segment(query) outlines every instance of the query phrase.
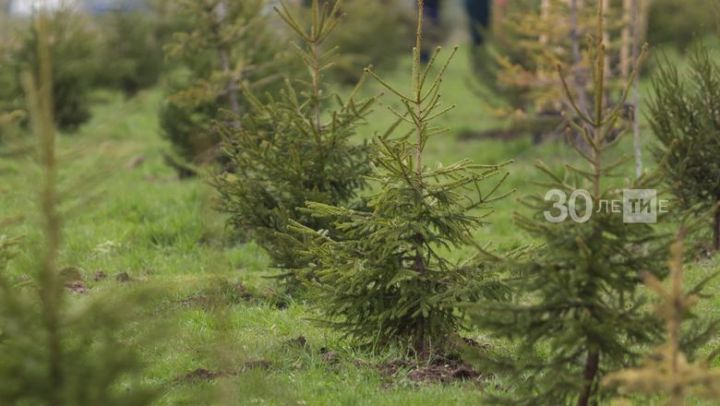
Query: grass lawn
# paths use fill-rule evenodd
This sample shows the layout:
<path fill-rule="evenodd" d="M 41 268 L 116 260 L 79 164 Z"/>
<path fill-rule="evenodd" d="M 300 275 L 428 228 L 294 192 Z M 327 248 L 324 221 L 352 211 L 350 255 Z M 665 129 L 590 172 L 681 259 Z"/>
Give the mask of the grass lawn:
<path fill-rule="evenodd" d="M 141 289 L 151 289 L 153 297 L 140 320 L 128 327 L 128 346 L 136 342 L 133 337 L 146 333 L 160 334 L 162 339 L 139 345 L 148 366 L 146 381 L 161 386 L 160 405 L 235 404 L 375 405 L 460 405 L 480 403 L 482 391 L 501 385 L 485 370 L 483 379 L 445 384 L 418 384 L 401 364 L 393 375 L 378 368 L 404 356 L 391 350 L 380 352 L 354 348 L 335 333 L 313 321 L 317 316 L 303 300 L 283 297 L 275 288 L 267 256 L 255 243 L 238 241 L 224 226 L 224 216 L 214 210 L 216 195 L 203 177 L 179 181 L 172 169 L 164 164 L 162 152 L 170 147 L 161 137 L 156 118 L 163 92 L 154 89 L 128 101 L 111 94 L 99 94 L 92 121 L 76 134 L 60 137 L 63 187 L 68 193 L 61 267 L 79 270 L 90 292 L 72 296 L 72 304 L 81 305 L 88 297 L 119 296 Z M 496 205 L 490 224 L 476 236 L 499 251 L 532 243 L 512 222 L 513 213 L 522 209 L 516 199 L 540 188 L 532 183 L 544 179 L 532 165 L 540 158 L 556 169 L 576 158 L 560 141 L 534 146 L 529 139 L 458 141 L 455 134 L 466 129 L 483 130 L 498 124 L 468 84 L 470 77 L 463 55 L 452 65 L 444 84 L 445 101 L 458 107 L 441 120 L 451 132 L 430 142 L 428 164 L 468 158 L 484 164 L 514 160 L 506 188 L 519 191 Z M 5 232 L 23 238 L 19 256 L 11 263 L 10 272 L 19 285 L 38 252 L 35 196 L 38 172 L 30 155 L 0 159 L 0 214 L 23 218 Z M 687 267 L 689 280 L 698 280 L 718 267 L 715 260 L 704 259 Z M 393 117 L 380 104 L 363 134 L 368 135 L 390 123 Z M 715 315 L 720 309 L 716 299 L 703 300 L 700 315 Z M 484 344 L 490 340 L 484 331 L 467 331 L 462 334 Z M 399 73 L 390 75 L 393 83 L 405 83 L 406 78 Z M 380 90 L 377 85 L 369 84 L 367 94 Z M 128 274 L 130 281 L 120 281 L 119 274 Z M 627 141 L 620 149 L 630 152 Z M 628 164 L 628 178 L 634 172 Z"/>

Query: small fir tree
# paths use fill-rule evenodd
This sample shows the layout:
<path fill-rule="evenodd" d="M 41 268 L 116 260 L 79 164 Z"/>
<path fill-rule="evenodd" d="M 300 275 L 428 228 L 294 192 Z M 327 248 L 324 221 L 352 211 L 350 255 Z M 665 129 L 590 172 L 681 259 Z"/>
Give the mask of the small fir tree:
<path fill-rule="evenodd" d="M 620 386 L 624 393 L 662 394 L 667 395 L 667 406 L 683 406 L 687 397 L 693 393 L 709 399 L 720 400 L 720 371 L 710 369 L 706 363 L 690 363 L 681 349 L 681 329 L 683 322 L 689 318 L 691 308 L 698 302 L 704 283 L 697 286 L 688 293 L 684 293 L 683 248 L 684 231 L 681 231 L 671 249 L 671 256 L 668 264 L 670 271 L 670 287 L 666 288 L 656 277 L 650 274 L 646 275 L 646 285 L 655 292 L 660 300 L 656 310 L 665 322 L 666 342 L 655 350 L 652 355 L 646 359 L 640 367 L 627 369 L 610 374 L 604 380 L 604 384 L 610 386 Z"/>
<path fill-rule="evenodd" d="M 714 208 L 713 243 L 715 250 L 720 249 L 720 162 L 715 158 L 720 151 L 718 140 L 720 136 L 720 64 L 712 60 L 709 51 L 705 48 L 698 48 L 690 59 L 690 72 L 687 76 L 680 73 L 675 65 L 667 60 L 660 65 L 659 70 L 653 80 L 653 96 L 649 104 L 649 118 L 652 129 L 659 142 L 654 152 L 665 174 L 666 182 L 681 207 L 688 209 L 710 210 Z"/>
<path fill-rule="evenodd" d="M 186 79 L 179 80 L 171 85 L 172 94 L 168 98 L 160 113 L 160 121 L 164 136 L 173 143 L 174 153 L 171 157 L 177 167 L 186 167 L 215 161 L 220 156 L 218 146 L 221 140 L 220 134 L 213 130 L 213 123 L 221 118 L 221 110 L 229 110 L 236 116 L 247 114 L 248 102 L 240 91 L 241 84 L 257 91 L 268 90 L 267 85 L 281 82 L 277 80 L 281 69 L 292 69 L 292 65 L 284 63 L 281 37 L 270 25 L 264 10 L 265 0 L 232 1 L 224 0 L 182 0 L 175 6 L 177 12 L 188 16 L 189 25 L 185 31 L 175 33 L 170 44 L 166 45 L 166 52 L 169 59 L 178 60 L 188 70 Z M 237 116 L 232 125 L 238 125 Z"/>
<path fill-rule="evenodd" d="M 2 275 L 7 267 L 8 263 L 12 257 L 13 251 L 13 247 L 16 245 L 17 241 L 2 233 L 9 220 L 5 219 L 0 219 L 0 275 Z"/>
<path fill-rule="evenodd" d="M 295 251 L 297 247 L 287 235 L 287 226 L 290 218 L 309 227 L 331 229 L 331 223 L 297 210 L 310 200 L 332 205 L 349 205 L 365 183 L 364 176 L 369 173 L 366 145 L 352 143 L 358 127 L 370 111 L 375 98 L 359 101 L 355 97 L 362 80 L 346 100 L 327 92 L 323 74 L 332 65 L 335 55 L 332 49 L 324 50 L 323 46 L 340 21 L 338 11 L 339 3 L 321 5 L 315 0 L 311 7 L 312 19 L 307 29 L 284 6 L 278 10 L 280 16 L 301 40 L 297 50 L 307 68 L 308 79 L 293 78 L 277 96 L 264 103 L 258 99 L 250 89 L 244 87 L 244 95 L 250 103 L 250 114 L 237 126 L 231 122 L 219 126 L 225 137 L 225 153 L 234 172 L 222 174 L 216 178 L 216 185 L 222 196 L 223 210 L 231 215 L 230 221 L 235 229 L 247 233 L 262 245 L 272 257 L 276 266 L 287 269 L 296 269 L 305 264 Z M 336 109 L 329 107 L 331 102 L 336 102 Z"/>
<path fill-rule="evenodd" d="M 534 214 L 529 217 L 516 215 L 517 224 L 542 244 L 526 258 L 508 263 L 508 282 L 514 291 L 513 299 L 506 303 L 483 303 L 477 313 L 481 325 L 518 344 L 518 351 L 508 359 L 497 358 L 494 366 L 499 372 L 505 368 L 517 381 L 509 393 L 490 395 L 493 402 L 517 405 L 588 405 L 600 403 L 608 393 L 601 390 L 599 383 L 605 375 L 635 361 L 637 345 L 646 345 L 658 339 L 660 328 L 657 318 L 643 308 L 640 273 L 646 272 L 658 276 L 663 274 L 658 262 L 667 246 L 666 236 L 655 232 L 651 224 L 625 224 L 622 216 L 601 203 L 622 200 L 622 188 L 613 187 L 609 179 L 619 176 L 627 157 L 608 159 L 621 136 L 613 137 L 622 113 L 622 103 L 631 86 L 627 84 L 619 106 L 606 108 L 605 63 L 605 45 L 603 39 L 603 6 L 601 1 L 598 8 L 593 81 L 594 94 L 593 111 L 581 110 L 565 83 L 566 92 L 581 123 L 574 129 L 581 134 L 588 149 L 570 140 L 587 167 L 568 165 L 566 174 L 557 174 L 540 162 L 538 168 L 548 176 L 548 182 L 542 184 L 570 197 L 567 208 L 572 218 L 549 220 L 558 214 L 558 205 L 566 202 L 543 195 L 531 197 L 525 201 Z M 628 189 L 651 189 L 652 177 L 646 176 L 629 183 Z"/>
<path fill-rule="evenodd" d="M 62 235 L 62 222 L 56 148 L 56 136 L 53 120 L 51 53 L 47 28 L 50 22 L 42 11 L 36 18 L 37 68 L 34 75 L 28 74 L 24 77 L 33 129 L 37 136 L 39 159 L 42 172 L 39 202 L 42 225 L 43 241 L 35 246 L 40 247 L 36 272 L 28 272 L 33 290 L 15 286 L 5 273 L 0 274 L 0 404 L 97 405 L 141 405 L 150 403 L 152 393 L 141 389 L 136 380 L 140 365 L 137 358 L 119 338 L 127 303 L 123 303 L 122 312 L 109 301 L 100 301 L 71 308 L 58 266 Z M 5 265 L 7 240 L 0 236 L 0 267 Z"/>
<path fill-rule="evenodd" d="M 99 26 L 101 30 L 100 68 L 96 80 L 96 86 L 121 90 L 127 97 L 131 97 L 141 90 L 157 85 L 164 68 L 160 30 L 161 26 L 158 16 L 148 10 L 140 11 L 115 10 L 107 14 L 97 17 Z"/>
<path fill-rule="evenodd" d="M 502 171 L 503 165 L 481 165 L 465 160 L 446 166 L 428 167 L 424 160 L 425 147 L 430 139 L 445 132 L 433 125 L 434 120 L 453 108 L 440 103 L 440 87 L 444 73 L 452 57 L 438 69 L 436 65 L 439 50 L 434 53 L 427 66 L 422 67 L 420 57 L 423 40 L 423 0 L 419 0 L 416 40 L 413 50 L 412 87 L 408 93 L 393 87 L 369 69 L 369 73 L 397 97 L 403 107 L 401 111 L 390 109 L 399 119 L 384 135 L 375 138 L 372 157 L 373 171 L 369 177 L 376 192 L 369 197 L 368 210 L 363 211 L 316 202 L 308 203 L 308 214 L 331 225 L 341 233 L 332 235 L 297 224 L 293 228 L 309 239 L 305 252 L 311 260 L 311 283 L 317 290 L 318 307 L 333 326 L 353 338 L 380 345 L 399 344 L 408 347 L 421 356 L 427 356 L 436 350 L 441 351 L 449 334 L 457 331 L 464 322 L 460 301 L 475 299 L 478 295 L 499 293 L 498 287 L 480 274 L 483 267 L 482 253 L 459 263 L 446 259 L 443 250 L 457 248 L 481 249 L 472 234 L 482 224 L 492 201 L 504 197 L 497 192 L 504 178 Z M 467 289 L 480 280 L 483 289 Z M 489 186 L 484 186 L 488 178 L 498 178 Z"/>

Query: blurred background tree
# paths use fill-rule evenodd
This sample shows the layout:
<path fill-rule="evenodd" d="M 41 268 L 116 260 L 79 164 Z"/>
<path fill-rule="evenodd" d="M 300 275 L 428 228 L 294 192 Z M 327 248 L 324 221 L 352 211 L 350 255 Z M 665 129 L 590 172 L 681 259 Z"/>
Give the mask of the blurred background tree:
<path fill-rule="evenodd" d="M 113 298 L 105 297 L 83 302 L 70 302 L 67 298 L 67 284 L 73 281 L 71 272 L 61 271 L 59 262 L 63 235 L 63 206 L 69 191 L 60 189 L 59 170 L 55 125 L 53 121 L 54 105 L 52 98 L 56 87 L 52 85 L 52 61 L 51 42 L 55 19 L 42 12 L 35 17 L 33 60 L 37 62 L 23 74 L 23 83 L 36 140 L 40 173 L 37 203 L 41 238 L 32 245 L 37 251 L 30 262 L 18 264 L 28 278 L 24 283 L 14 280 L 5 272 L 0 273 L 0 404 L 42 404 L 57 405 L 82 404 L 137 405 L 149 404 L 155 393 L 138 380 L 138 373 L 144 369 L 140 360 L 124 341 L 123 329 L 129 319 L 139 315 L 131 309 L 137 302 L 129 297 L 122 298 L 123 307 Z M 6 263 L 8 239 L 0 235 L 0 272 Z"/>
<path fill-rule="evenodd" d="M 50 49 L 53 59 L 58 62 L 53 65 L 53 92 L 55 125 L 62 131 L 73 131 L 90 119 L 90 95 L 98 67 L 97 51 L 98 47 L 98 34 L 87 17 L 66 8 L 61 8 L 51 12 L 48 28 L 51 40 Z M 0 91 L 0 95 L 6 103 L 23 103 L 23 92 L 20 77 L 25 70 L 30 69 L 37 71 L 39 67 L 35 50 L 37 46 L 37 33 L 27 21 L 17 23 L 17 29 L 12 33 L 17 36 L 11 49 L 9 61 L 12 74 L 8 79 L 9 86 Z M 23 107 L 15 104 L 14 108 Z"/>
<path fill-rule="evenodd" d="M 341 7 L 343 29 L 336 32 L 328 41 L 326 45 L 328 49 L 337 47 L 339 56 L 333 67 L 333 72 L 341 83 L 353 85 L 359 79 L 362 73 L 362 68 L 372 65 L 380 71 L 391 71 L 395 69 L 407 50 L 412 44 L 412 16 L 408 14 L 408 9 L 401 4 L 405 0 L 378 0 L 374 1 L 360 0 L 344 0 Z"/>
<path fill-rule="evenodd" d="M 689 398 L 694 395 L 709 399 L 720 400 L 720 370 L 710 368 L 714 352 L 708 360 L 692 363 L 682 351 L 682 325 L 689 319 L 696 317 L 691 310 L 698 302 L 700 298 L 708 295 L 704 291 L 708 282 L 719 274 L 716 272 L 686 292 L 683 266 L 684 256 L 684 239 L 686 231 L 681 229 L 675 242 L 672 246 L 668 265 L 670 270 L 668 286 L 664 286 L 662 282 L 650 274 L 644 274 L 647 285 L 659 299 L 655 309 L 665 322 L 665 342 L 654 350 L 640 367 L 621 370 L 608 375 L 602 382 L 607 386 L 619 386 L 625 396 L 635 393 L 650 395 L 661 394 L 666 396 L 668 406 L 684 406 Z"/>
<path fill-rule="evenodd" d="M 96 76 L 96 86 L 121 90 L 126 96 L 131 97 L 141 90 L 149 88 L 157 84 L 165 68 L 162 48 L 159 16 L 150 11 L 134 11 L 114 10 L 110 12 L 97 17 L 97 23 L 103 33 L 98 50 L 101 67 Z"/>
<path fill-rule="evenodd" d="M 651 0 L 649 8 L 648 42 L 654 46 L 669 45 L 676 50 L 683 53 L 689 50 L 694 42 L 703 40 L 718 33 L 718 24 L 720 20 L 720 9 L 717 2 L 713 0 L 686 0 L 682 1 L 668 0 Z"/>
<path fill-rule="evenodd" d="M 712 225 L 712 249 L 720 251 L 720 163 L 713 158 L 720 153 L 720 65 L 707 47 L 698 47 L 689 58 L 689 71 L 682 73 L 676 65 L 668 60 L 661 62 L 653 81 L 652 97 L 649 104 L 649 122 L 658 142 L 654 146 L 653 151 L 663 173 L 666 185 L 674 195 L 678 207 L 699 214 L 710 210 L 714 218 Z"/>
<path fill-rule="evenodd" d="M 294 222 L 291 226 L 304 240 L 302 253 L 309 258 L 309 283 L 328 324 L 361 343 L 381 347 L 396 344 L 423 359 L 445 355 L 449 336 L 460 329 L 465 320 L 460 303 L 475 300 L 478 296 L 499 297 L 503 290 L 489 274 L 481 274 L 491 257 L 473 237 L 473 232 L 485 224 L 492 203 L 508 195 L 499 190 L 507 176 L 504 172 L 505 163 L 485 165 L 474 163 L 467 159 L 448 165 L 430 165 L 424 160 L 427 143 L 445 134 L 446 130 L 435 125 L 435 120 L 454 108 L 441 103 L 441 83 L 450 62 L 457 51 L 457 46 L 443 63 L 439 61 L 440 48 L 435 50 L 423 67 L 424 0 L 417 0 L 416 45 L 412 48 L 411 87 L 408 91 L 390 85 L 372 70 L 366 71 L 398 99 L 401 109 L 388 108 L 397 120 L 386 132 L 374 138 L 370 160 L 372 172 L 367 176 L 374 186 L 365 210 L 307 199 L 307 212 L 314 218 L 330 224 L 338 233 L 328 233 L 325 228 Z M 442 249 L 466 249 L 475 252 L 468 258 L 454 263 L 439 253 Z"/>
<path fill-rule="evenodd" d="M 283 6 L 277 12 L 298 38 L 296 57 L 306 68 L 304 74 L 290 75 L 281 90 L 264 102 L 256 96 L 257 92 L 243 84 L 242 93 L 249 103 L 245 116 L 232 115 L 217 127 L 224 135 L 223 147 L 231 170 L 216 177 L 215 182 L 222 199 L 222 209 L 230 215 L 229 223 L 240 233 L 246 233 L 264 247 L 277 267 L 287 274 L 285 279 L 291 289 L 300 288 L 296 273 L 308 263 L 298 252 L 298 247 L 287 231 L 288 224 L 293 221 L 312 228 L 325 230 L 329 236 L 340 232 L 332 223 L 303 211 L 306 200 L 334 205 L 363 206 L 358 196 L 371 170 L 368 158 L 369 149 L 365 143 L 355 139 L 372 108 L 376 98 L 358 98 L 363 76 L 346 98 L 333 91 L 326 74 L 340 56 L 336 50 L 326 46 L 336 32 L 342 31 L 341 3 L 314 0 L 310 9 L 311 19 L 296 17 L 292 9 Z"/>
<path fill-rule="evenodd" d="M 13 57 L 17 52 L 19 46 L 19 42 L 15 36 L 11 35 L 12 27 L 9 17 L 0 15 L 0 51 L 0 118 L 0 144 L 4 138 L 17 134 L 16 127 L 10 125 L 16 123 L 22 118 L 19 114 L 22 110 L 24 106 L 22 95 L 17 92 L 17 77 L 14 65 Z"/>
<path fill-rule="evenodd" d="M 490 37 L 489 48 L 476 49 L 474 65 L 483 85 L 491 91 L 495 99 L 502 99 L 505 103 L 494 103 L 498 115 L 512 120 L 511 126 L 520 132 L 531 131 L 538 142 L 545 135 L 557 134 L 562 128 L 564 120 L 559 116 L 565 103 L 561 84 L 556 74 L 558 64 L 571 75 L 569 82 L 576 97 L 583 108 L 587 108 L 592 56 L 587 37 L 595 29 L 595 1 L 561 0 L 521 0 L 507 3 L 502 9 L 502 18 L 497 20 Z M 631 23 L 626 5 L 619 1 L 600 0 L 606 2 L 605 17 L 608 22 L 603 32 L 607 46 L 607 105 L 619 102 L 620 91 L 630 72 L 631 44 L 627 32 Z M 645 35 L 638 32 L 639 39 Z"/>
<path fill-rule="evenodd" d="M 252 89 L 261 97 L 274 85 L 276 89 L 282 84 L 281 73 L 292 72 L 293 66 L 285 57 L 287 39 L 269 24 L 264 0 L 252 0 L 239 2 L 222 0 L 183 0 L 178 2 L 176 11 L 187 18 L 190 23 L 185 30 L 175 33 L 171 42 L 166 45 L 167 57 L 178 60 L 184 69 L 171 79 L 170 94 L 160 113 L 160 121 L 164 136 L 173 144 L 175 153 L 169 159 L 179 170 L 181 174 L 190 174 L 194 172 L 193 166 L 216 161 L 220 155 L 218 149 L 220 136 L 213 128 L 213 123 L 220 118 L 221 110 L 226 109 L 237 117 L 247 112 L 247 104 L 238 88 L 242 85 Z"/>

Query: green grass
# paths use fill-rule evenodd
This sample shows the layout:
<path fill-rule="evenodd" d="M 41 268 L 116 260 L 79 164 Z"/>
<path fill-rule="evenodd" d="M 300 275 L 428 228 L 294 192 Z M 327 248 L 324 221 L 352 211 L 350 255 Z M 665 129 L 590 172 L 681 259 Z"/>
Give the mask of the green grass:
<path fill-rule="evenodd" d="M 224 226 L 224 216 L 214 210 L 217 196 L 203 178 L 179 181 L 172 170 L 163 163 L 162 152 L 170 147 L 160 136 L 156 116 L 162 92 L 150 90 L 129 101 L 112 94 L 99 94 L 92 121 L 77 134 L 60 137 L 64 186 L 69 192 L 61 266 L 79 269 L 90 288 L 90 295 L 121 295 L 137 289 L 153 288 L 156 295 L 143 321 L 129 327 L 130 336 L 158 329 L 163 339 L 140 349 L 149 366 L 146 381 L 163 387 L 158 405 L 204 404 L 233 403 L 332 405 L 426 405 L 478 404 L 483 390 L 474 384 L 418 385 L 399 374 L 393 380 L 382 376 L 374 365 L 403 356 L 394 350 L 380 353 L 354 348 L 335 333 L 311 321 L 317 317 L 305 302 L 290 300 L 286 307 L 275 305 L 286 300 L 276 290 L 264 251 L 252 242 L 237 242 Z M 462 54 L 450 69 L 444 84 L 446 103 L 458 106 L 441 121 L 451 132 L 428 145 L 429 164 L 468 158 L 485 164 L 514 160 L 506 188 L 520 191 L 496 206 L 489 225 L 477 233 L 477 239 L 501 251 L 531 242 L 512 222 L 513 213 L 521 209 L 516 199 L 539 188 L 532 183 L 543 179 L 532 166 L 540 158 L 556 168 L 575 158 L 566 146 L 554 141 L 536 147 L 526 138 L 509 141 L 457 141 L 454 135 L 462 129 L 483 130 L 498 124 L 470 88 L 467 64 Z M 11 265 L 10 273 L 19 283 L 38 253 L 35 197 L 38 174 L 30 156 L 0 160 L 0 212 L 4 216 L 20 216 L 24 219 L 5 232 L 24 238 L 19 256 Z M 381 104 L 362 136 L 382 130 L 393 119 Z M 199 368 L 230 373 L 212 381 L 194 382 L 181 377 Z M 689 278 L 695 281 L 716 268 L 717 261 L 705 260 L 689 266 Z M 241 283 L 260 300 L 245 301 L 232 286 Z M 717 315 L 717 300 L 704 300 L 701 313 Z M 322 348 L 337 353 L 337 363 L 324 362 Z M 115 275 L 126 272 L 134 281 L 125 285 L 115 280 Z M 484 342 L 484 332 L 469 331 L 462 334 Z M 305 347 L 287 343 L 300 335 L 308 339 Z M 407 80 L 398 72 L 389 77 L 396 84 Z M 103 271 L 109 278 L 95 282 L 92 276 Z M 144 163 L 132 168 L 128 164 L 141 156 Z M 380 87 L 370 84 L 367 94 L 376 93 Z M 250 367 L 260 361 L 268 364 L 260 369 Z M 211 297 L 214 301 L 208 304 L 197 297 Z M 626 142 L 621 150 L 630 151 Z"/>

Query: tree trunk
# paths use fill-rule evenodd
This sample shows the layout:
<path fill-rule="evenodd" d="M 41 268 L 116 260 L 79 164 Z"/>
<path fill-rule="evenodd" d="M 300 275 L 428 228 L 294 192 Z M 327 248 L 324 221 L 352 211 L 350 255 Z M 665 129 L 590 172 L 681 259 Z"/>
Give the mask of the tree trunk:
<path fill-rule="evenodd" d="M 632 31 L 635 21 L 633 17 L 634 0 L 623 0 L 623 24 L 621 34 L 620 65 L 620 70 L 623 81 L 627 81 L 630 75 L 631 59 L 632 48 L 634 44 L 632 37 Z"/>
<path fill-rule="evenodd" d="M 577 404 L 579 406 L 588 406 L 591 398 L 596 377 L 599 367 L 600 353 L 596 350 L 590 350 L 587 355 L 584 372 L 583 376 L 585 383 Z"/>

